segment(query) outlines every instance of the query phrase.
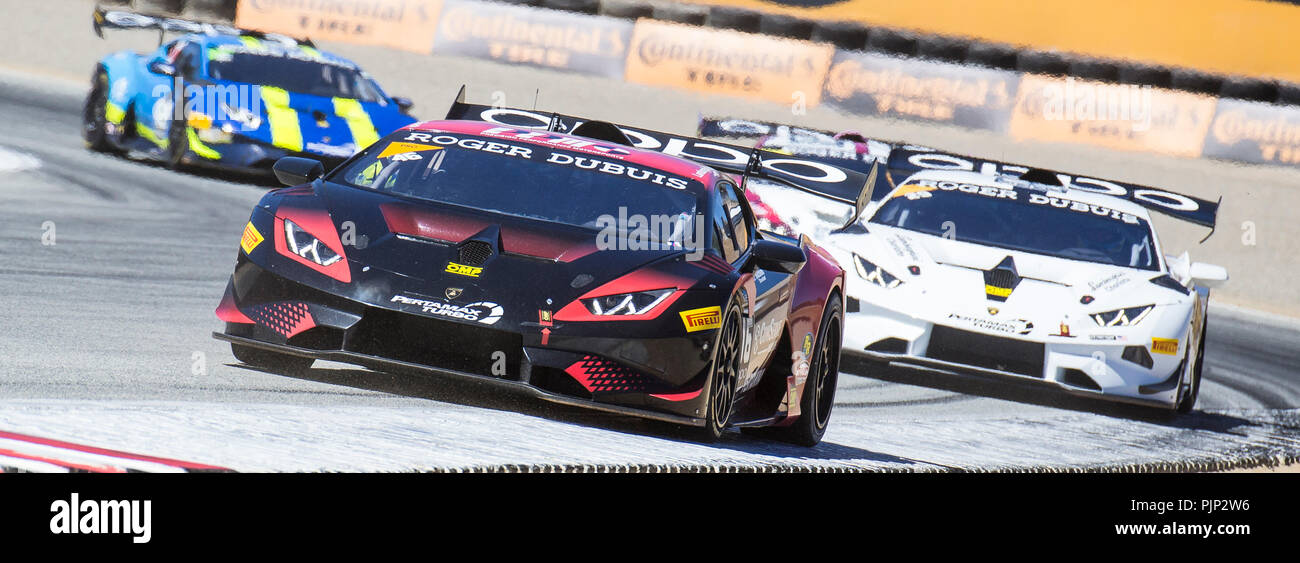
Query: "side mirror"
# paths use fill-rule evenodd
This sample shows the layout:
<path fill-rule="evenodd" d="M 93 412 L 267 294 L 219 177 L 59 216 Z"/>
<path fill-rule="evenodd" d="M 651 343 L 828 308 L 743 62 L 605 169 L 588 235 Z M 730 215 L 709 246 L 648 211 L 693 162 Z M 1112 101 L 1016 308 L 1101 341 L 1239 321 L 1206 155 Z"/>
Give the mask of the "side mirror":
<path fill-rule="evenodd" d="M 397 106 L 398 106 L 402 113 L 408 113 L 409 115 L 409 110 L 413 107 L 414 103 L 411 99 L 404 97 L 393 97 L 392 99 Z"/>
<path fill-rule="evenodd" d="M 1192 262 L 1189 268 L 1189 276 L 1195 283 L 1209 287 L 1214 287 L 1221 284 L 1229 279 L 1227 270 L 1223 267 L 1216 265 L 1198 262 Z"/>
<path fill-rule="evenodd" d="M 324 167 L 318 160 L 296 157 L 282 157 L 273 164 L 273 171 L 277 179 L 287 186 L 295 186 L 311 182 L 324 174 Z"/>
<path fill-rule="evenodd" d="M 806 261 L 806 255 L 801 247 L 772 240 L 761 239 L 754 241 L 751 251 L 751 264 L 761 269 L 791 273 L 796 273 Z"/>
<path fill-rule="evenodd" d="M 169 76 L 173 76 L 176 74 L 176 70 L 174 66 L 170 64 L 163 57 L 158 57 L 151 60 L 148 64 L 149 71 L 155 74 Z"/>

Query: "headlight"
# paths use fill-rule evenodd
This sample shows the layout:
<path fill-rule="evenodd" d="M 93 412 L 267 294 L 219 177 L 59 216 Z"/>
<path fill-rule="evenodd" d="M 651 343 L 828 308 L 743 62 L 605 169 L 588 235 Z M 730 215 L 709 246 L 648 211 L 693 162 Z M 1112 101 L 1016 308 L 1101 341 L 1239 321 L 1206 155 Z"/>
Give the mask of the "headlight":
<path fill-rule="evenodd" d="M 197 137 L 203 142 L 209 144 L 220 144 L 231 143 L 233 140 L 233 135 L 228 129 L 230 125 L 226 124 L 221 129 L 215 128 L 202 129 L 197 131 Z"/>
<path fill-rule="evenodd" d="M 1091 314 L 1090 316 L 1100 327 L 1131 326 L 1136 325 L 1142 320 L 1154 309 L 1154 305 L 1143 306 L 1120 309 L 1099 313 Z"/>
<path fill-rule="evenodd" d="M 243 107 L 232 107 L 224 103 L 222 103 L 221 108 L 226 117 L 239 123 L 244 127 L 246 131 L 250 131 L 258 129 L 261 124 L 261 119 L 259 115 Z"/>
<path fill-rule="evenodd" d="M 855 254 L 853 256 L 857 272 L 860 277 L 881 287 L 886 288 L 894 288 L 902 284 L 902 280 L 870 262 Z"/>
<path fill-rule="evenodd" d="M 328 266 L 340 260 L 341 256 L 332 250 L 318 239 L 307 232 L 290 220 L 283 219 L 286 244 L 290 251 L 297 255 L 312 261 L 322 266 Z"/>
<path fill-rule="evenodd" d="M 597 297 L 582 300 L 583 304 L 592 314 L 602 316 L 625 315 L 639 315 L 644 314 L 651 310 L 676 290 L 670 288 Z"/>
<path fill-rule="evenodd" d="M 200 112 L 193 111 L 188 113 L 187 120 L 187 125 L 190 127 L 201 130 L 210 128 L 213 122 L 212 118 Z"/>

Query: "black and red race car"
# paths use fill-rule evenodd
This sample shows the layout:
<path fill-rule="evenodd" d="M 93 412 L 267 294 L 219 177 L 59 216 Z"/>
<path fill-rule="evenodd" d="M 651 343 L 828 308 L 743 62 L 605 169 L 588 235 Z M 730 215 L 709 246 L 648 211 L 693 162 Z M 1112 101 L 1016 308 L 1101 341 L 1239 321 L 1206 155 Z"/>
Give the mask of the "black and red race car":
<path fill-rule="evenodd" d="M 316 161 L 288 157 L 273 168 L 287 188 L 269 192 L 256 206 L 245 228 L 235 269 L 216 314 L 227 326 L 216 338 L 230 342 L 239 361 L 273 370 L 303 370 L 318 358 L 386 370 L 407 370 L 473 378 L 530 391 L 545 400 L 700 427 L 713 439 L 729 427 L 764 428 L 775 437 L 807 445 L 818 444 L 829 422 L 837 377 L 843 314 L 843 269 L 812 242 L 760 231 L 744 194 L 743 178 L 760 177 L 861 206 L 870 191 L 871 177 L 825 165 L 659 133 L 552 114 L 465 104 L 461 94 L 446 120 L 414 124 L 388 135 L 327 174 Z"/>

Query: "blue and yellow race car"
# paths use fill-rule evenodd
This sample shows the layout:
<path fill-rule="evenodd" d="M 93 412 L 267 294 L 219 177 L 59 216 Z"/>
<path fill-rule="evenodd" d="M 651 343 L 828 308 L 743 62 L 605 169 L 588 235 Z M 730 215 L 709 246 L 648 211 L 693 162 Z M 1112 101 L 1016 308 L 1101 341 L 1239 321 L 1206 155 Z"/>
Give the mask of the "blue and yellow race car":
<path fill-rule="evenodd" d="M 83 114 L 83 137 L 93 150 L 124 153 L 165 162 L 172 168 L 209 165 L 228 169 L 269 172 L 273 163 L 283 156 L 301 156 L 319 160 L 332 167 L 389 133 L 417 120 L 408 115 L 410 100 L 388 96 L 369 75 L 350 61 L 317 49 L 310 41 L 220 25 L 95 8 L 94 31 L 102 38 L 104 28 L 157 30 L 161 41 L 156 51 L 144 54 L 128 51 L 111 54 L 97 62 Z M 169 32 L 184 34 L 163 43 Z"/>

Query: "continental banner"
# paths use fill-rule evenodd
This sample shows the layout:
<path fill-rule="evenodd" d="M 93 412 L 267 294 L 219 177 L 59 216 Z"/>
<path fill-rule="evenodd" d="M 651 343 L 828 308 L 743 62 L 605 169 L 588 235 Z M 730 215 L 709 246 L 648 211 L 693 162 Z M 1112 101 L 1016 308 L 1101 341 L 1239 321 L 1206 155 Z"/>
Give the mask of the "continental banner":
<path fill-rule="evenodd" d="M 858 114 L 892 117 L 916 118 L 982 129 L 1005 131 L 1014 101 L 1019 74 L 976 67 L 900 58 L 860 52 L 838 51 L 828 73 L 824 93 L 827 103 Z"/>
<path fill-rule="evenodd" d="M 238 0 L 235 25 L 242 28 L 278 33 L 295 37 L 383 46 L 418 52 L 428 52 L 433 39 L 437 16 L 441 8 L 442 0 Z"/>
<path fill-rule="evenodd" d="M 1115 60 L 1133 60 L 1155 65 L 1190 68 L 1213 73 L 1300 81 L 1300 49 L 1296 49 L 1296 34 L 1300 27 L 1300 6 L 1293 0 L 1087 0 L 792 0 L 694 0 L 697 4 L 732 6 L 812 20 L 857 22 L 869 28 L 881 27 L 954 37 L 970 38 L 1038 50 L 1053 50 Z"/>
<path fill-rule="evenodd" d="M 1123 85 L 1025 74 L 1021 79 L 1009 127 L 1010 136 L 1018 140 L 1091 144 L 1125 151 L 1143 151 L 1190 157 L 1198 157 L 1214 112 L 1215 98 L 1145 86 Z"/>
<path fill-rule="evenodd" d="M 466 56 L 506 63 L 530 65 L 618 78 L 623 76 L 628 43 L 632 34 L 632 22 L 622 19 L 467 0 L 446 0 L 439 22 L 433 48 L 434 53 Z"/>
<path fill-rule="evenodd" d="M 1205 139 L 1204 156 L 1256 163 L 1283 164 L 1300 167 L 1300 107 L 1285 107 L 1262 103 L 1223 99 L 1218 102 L 1213 122 Z"/>
<path fill-rule="evenodd" d="M 675 87 L 712 94 L 733 95 L 762 99 L 784 104 L 803 104 L 809 108 L 819 103 L 824 80 L 834 51 L 833 46 L 726 30 L 712 29 L 640 19 L 636 23 L 627 60 L 626 81 L 649 85 Z"/>

